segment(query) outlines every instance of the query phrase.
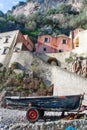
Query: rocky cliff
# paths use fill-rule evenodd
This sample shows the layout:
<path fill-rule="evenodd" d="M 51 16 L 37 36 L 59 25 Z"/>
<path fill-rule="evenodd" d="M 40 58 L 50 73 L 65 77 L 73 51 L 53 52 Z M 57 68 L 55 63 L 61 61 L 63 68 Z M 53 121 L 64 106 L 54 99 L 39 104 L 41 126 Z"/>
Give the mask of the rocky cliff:
<path fill-rule="evenodd" d="M 33 13 L 37 12 L 41 12 L 42 13 L 50 9 L 51 8 L 55 8 L 55 9 L 59 7 L 62 3 L 67 4 L 73 4 L 71 5 L 77 9 L 77 10 L 81 7 L 82 1 L 83 0 L 34 0 L 30 1 L 32 0 L 27 0 L 27 2 L 23 4 L 24 3 L 20 4 L 16 5 L 18 6 L 13 7 L 12 11 L 12 15 L 16 16 L 19 15 L 23 14 L 27 16 Z"/>

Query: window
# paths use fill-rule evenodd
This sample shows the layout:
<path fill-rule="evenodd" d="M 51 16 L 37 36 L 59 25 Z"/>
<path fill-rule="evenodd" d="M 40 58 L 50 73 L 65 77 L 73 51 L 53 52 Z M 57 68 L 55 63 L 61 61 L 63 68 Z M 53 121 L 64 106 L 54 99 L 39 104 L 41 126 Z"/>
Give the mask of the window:
<path fill-rule="evenodd" d="M 77 42 L 76 47 L 79 47 L 79 43 L 78 44 Z"/>
<path fill-rule="evenodd" d="M 79 47 L 79 38 L 77 37 L 74 42 L 75 46 L 75 47 Z"/>
<path fill-rule="evenodd" d="M 4 43 L 8 43 L 8 39 L 7 36 L 4 42 Z"/>
<path fill-rule="evenodd" d="M 9 49 L 9 47 L 4 47 L 3 53 L 1 54 L 7 54 Z"/>
<path fill-rule="evenodd" d="M 46 51 L 46 48 L 43 48 L 43 51 Z"/>
<path fill-rule="evenodd" d="M 65 39 L 63 39 L 63 44 L 67 44 L 67 40 Z"/>
<path fill-rule="evenodd" d="M 59 51 L 60 53 L 63 52 L 60 48 Z"/>
<path fill-rule="evenodd" d="M 49 42 L 49 38 L 45 38 L 44 41 L 45 42 Z"/>

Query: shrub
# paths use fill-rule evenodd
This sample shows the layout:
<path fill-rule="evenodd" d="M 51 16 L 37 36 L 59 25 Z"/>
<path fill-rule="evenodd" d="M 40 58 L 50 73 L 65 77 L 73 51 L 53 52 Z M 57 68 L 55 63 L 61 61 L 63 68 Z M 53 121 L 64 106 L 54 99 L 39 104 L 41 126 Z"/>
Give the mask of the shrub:
<path fill-rule="evenodd" d="M 18 69 L 18 62 L 14 62 L 11 64 L 11 68 L 14 69 Z"/>
<path fill-rule="evenodd" d="M 65 62 L 70 63 L 73 61 L 73 58 L 71 57 L 68 58 L 67 59 L 66 57 Z"/>
<path fill-rule="evenodd" d="M 23 89 L 23 85 L 22 87 L 21 85 L 17 87 L 18 92 L 19 91 L 22 91 Z"/>
<path fill-rule="evenodd" d="M 36 29 L 37 25 L 35 21 L 31 21 L 25 24 L 25 28 L 30 31 L 34 31 Z"/>
<path fill-rule="evenodd" d="M 46 86 L 42 81 L 39 86 L 41 89 L 46 89 Z"/>

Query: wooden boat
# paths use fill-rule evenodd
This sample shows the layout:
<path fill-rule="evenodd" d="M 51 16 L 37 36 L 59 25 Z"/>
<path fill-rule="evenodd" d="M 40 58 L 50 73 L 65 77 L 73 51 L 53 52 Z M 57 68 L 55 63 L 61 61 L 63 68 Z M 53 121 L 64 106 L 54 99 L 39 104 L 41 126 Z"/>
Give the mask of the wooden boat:
<path fill-rule="evenodd" d="M 42 96 L 36 97 L 6 97 L 6 100 L 7 106 L 13 106 L 14 108 L 18 108 L 16 107 L 21 108 L 26 107 L 28 109 L 27 112 L 27 119 L 32 122 L 34 122 L 38 120 L 39 118 L 43 118 L 44 112 L 45 111 L 60 111 L 64 113 L 66 111 L 70 111 L 74 110 L 79 109 L 80 106 L 83 98 L 83 95 L 71 95 L 69 96 L 46 96 L 40 97 Z"/>

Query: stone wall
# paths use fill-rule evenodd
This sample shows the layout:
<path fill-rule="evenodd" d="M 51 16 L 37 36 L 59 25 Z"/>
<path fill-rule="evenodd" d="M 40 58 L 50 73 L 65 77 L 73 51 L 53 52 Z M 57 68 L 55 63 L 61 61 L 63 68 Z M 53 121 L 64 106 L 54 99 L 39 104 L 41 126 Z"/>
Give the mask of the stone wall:
<path fill-rule="evenodd" d="M 31 53 L 28 51 L 21 51 L 19 52 L 14 52 L 12 56 L 10 61 L 9 66 L 10 67 L 12 63 L 17 62 L 18 62 L 22 70 L 25 70 L 27 72 L 31 72 L 31 66 L 32 64 L 37 67 L 36 68 L 34 71 L 36 72 L 37 76 L 41 77 L 48 86 L 51 85 L 52 81 L 52 66 L 50 66 L 50 65 L 46 63 L 42 60 L 32 53 Z"/>
<path fill-rule="evenodd" d="M 10 67 L 12 63 L 17 62 L 21 64 L 21 68 L 22 67 L 26 69 L 28 69 L 30 65 L 33 60 L 33 56 L 30 52 L 26 51 L 21 51 L 19 52 L 13 52 L 9 65 L 9 67 Z"/>
<path fill-rule="evenodd" d="M 74 94 L 72 95 L 77 94 L 81 94 L 85 93 L 87 96 L 87 79 L 79 76 L 78 75 L 67 71 L 68 70 L 60 69 L 60 68 L 55 66 L 53 69 L 53 77 L 54 87 L 55 85 L 54 90 L 54 95 L 70 95 Z"/>
<path fill-rule="evenodd" d="M 70 52 L 65 52 L 61 53 L 48 53 L 42 54 L 38 54 L 39 57 L 46 62 L 51 58 L 56 58 L 58 61 L 58 65 L 62 67 L 62 68 L 66 66 L 65 63 L 66 65 L 65 60 L 67 58 L 69 58 L 70 54 Z"/>

